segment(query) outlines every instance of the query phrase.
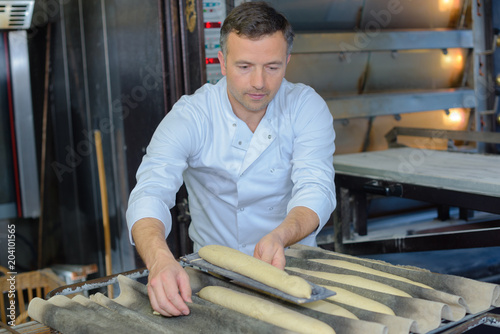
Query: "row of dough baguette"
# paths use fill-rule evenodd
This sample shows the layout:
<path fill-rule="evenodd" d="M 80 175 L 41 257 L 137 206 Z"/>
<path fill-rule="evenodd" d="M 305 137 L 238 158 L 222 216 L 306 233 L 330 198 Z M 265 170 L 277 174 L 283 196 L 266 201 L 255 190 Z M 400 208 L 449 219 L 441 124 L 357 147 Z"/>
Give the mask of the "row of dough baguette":
<path fill-rule="evenodd" d="M 311 259 L 311 261 L 324 264 L 331 266 L 342 268 L 354 271 L 361 272 L 374 275 L 392 279 L 422 287 L 422 288 L 433 289 L 433 288 L 425 284 L 396 275 L 388 273 L 378 270 L 374 269 L 358 264 L 346 261 L 333 259 Z"/>
<path fill-rule="evenodd" d="M 425 269 L 412 266 L 395 265 L 379 260 L 363 258 L 322 249 L 321 248 L 295 244 L 285 251 L 286 258 L 294 258 L 306 260 L 319 258 L 324 259 L 332 259 L 343 260 L 386 272 L 420 282 L 430 286 L 436 290 L 424 289 L 415 289 L 417 295 L 411 294 L 416 298 L 440 301 L 451 306 L 453 310 L 453 319 L 448 319 L 454 321 L 467 313 L 473 314 L 485 311 L 492 306 L 496 307 L 500 306 L 500 285 L 448 274 L 438 274 Z"/>
<path fill-rule="evenodd" d="M 336 272 L 353 272 L 349 270 L 344 271 L 330 268 L 321 265 L 311 266 L 314 270 L 300 269 L 307 268 L 311 265 L 312 261 L 292 261 L 291 258 L 289 262 L 300 267 L 300 268 L 287 267 L 288 270 L 304 277 L 318 284 L 330 284 L 334 285 L 334 290 L 340 287 L 344 287 L 351 291 L 375 300 L 394 310 L 397 317 L 405 318 L 412 321 L 411 327 L 411 331 L 417 333 L 424 333 L 439 327 L 443 319 L 455 321 L 461 319 L 465 314 L 464 308 L 460 307 L 460 312 L 456 318 L 451 310 L 450 306 L 441 302 L 430 299 L 414 298 L 413 293 L 419 290 L 434 291 L 434 290 L 410 284 L 405 282 L 401 282 L 400 286 L 403 290 L 394 287 L 396 280 L 387 279 L 387 284 L 381 283 L 385 280 L 383 277 L 377 278 L 371 274 L 364 275 L 359 272 L 359 276 L 355 274 L 339 274 Z"/>
<path fill-rule="evenodd" d="M 199 251 L 200 257 L 213 264 L 239 273 L 275 287 L 283 291 L 283 282 L 290 282 L 290 278 L 284 279 L 282 271 L 276 272 L 275 267 L 270 268 L 268 264 L 235 250 L 221 246 L 206 246 Z M 228 289 L 217 287 L 208 287 L 200 290 L 200 297 L 220 305 L 233 309 L 250 316 L 257 314 L 261 317 L 266 316 L 265 320 L 271 322 L 278 321 L 282 327 L 291 326 L 296 330 L 301 327 L 297 327 L 291 319 L 301 318 L 295 312 L 285 309 L 281 309 L 277 304 L 271 308 L 268 301 L 261 300 L 257 297 L 249 296 Z M 301 306 L 321 312 L 353 319 L 358 319 L 353 313 L 338 305 L 334 302 L 342 303 L 363 309 L 384 314 L 394 315 L 393 311 L 388 307 L 371 299 L 356 294 L 341 288 L 324 286 L 338 292 L 335 296 L 329 298 L 333 303 L 325 301 L 319 301 L 303 304 Z M 361 284 L 375 285 L 383 291 L 390 290 L 391 287 L 372 281 L 362 280 Z M 393 288 L 389 293 L 412 297 L 403 292 Z M 262 309 L 281 310 L 277 312 L 268 312 L 260 313 L 255 310 Z M 303 330 L 306 334 L 308 329 L 315 326 L 306 325 Z M 345 275 L 339 279 L 353 279 Z M 312 319 L 301 321 L 308 324 Z M 297 290 L 291 292 L 297 295 Z M 336 265 L 343 265 L 343 263 L 336 263 Z M 296 267 L 292 270 L 301 270 Z M 297 287 L 296 283 L 290 286 Z M 289 294 L 292 290 L 286 290 Z"/>
<path fill-rule="evenodd" d="M 337 284 L 331 289 L 342 292 L 328 300 L 344 306 L 351 306 L 357 309 L 376 313 L 382 315 L 393 316 L 392 306 L 398 308 L 397 318 L 401 317 L 411 320 L 413 330 L 420 332 L 432 329 L 439 325 L 441 318 L 454 321 L 464 316 L 464 309 L 461 305 L 453 306 L 451 311 L 448 305 L 430 300 L 414 299 L 411 294 L 382 283 L 386 277 L 392 280 L 391 286 L 397 281 L 414 286 L 418 289 L 429 291 L 434 291 L 430 286 L 399 276 L 372 269 L 368 267 L 351 263 L 347 261 L 316 259 L 310 259 L 311 263 L 317 262 L 328 267 L 334 267 L 351 272 L 355 271 L 372 279 L 363 278 L 353 274 L 347 275 L 325 272 L 318 270 L 308 272 L 298 268 L 287 268 L 290 272 L 295 272 L 301 276 L 313 276 L 342 285 L 346 285 L 375 291 L 367 296 L 364 292 L 360 295 L 354 294 L 350 291 L 343 290 Z M 327 309 L 326 313 L 335 314 L 335 310 L 330 313 L 330 309 L 334 309 L 333 305 L 324 306 L 324 301 L 303 306 L 318 310 L 323 312 Z M 398 306 L 402 301 L 392 301 L 388 304 L 386 298 L 378 293 L 385 295 L 393 295 L 397 298 L 411 299 L 402 303 L 408 303 L 407 307 L 402 310 Z M 341 299 L 343 292 L 351 293 L 350 298 Z M 255 263 L 252 267 L 252 272 L 256 272 L 259 264 Z M 411 311 L 411 307 L 417 307 L 421 310 L 417 313 Z M 438 291 L 424 294 L 443 293 Z M 275 282 L 275 287 L 279 288 L 280 284 Z M 374 279 L 377 275 L 382 279 Z M 266 275 L 267 279 L 273 275 Z M 380 296 L 382 303 L 378 302 Z M 371 301 L 367 304 L 366 299 Z"/>
<path fill-rule="evenodd" d="M 306 298 L 310 298 L 312 292 L 311 287 L 308 282 L 298 276 L 290 275 L 283 271 L 271 265 L 239 251 L 228 247 L 217 245 L 210 245 L 201 248 L 198 252 L 201 258 L 213 264 L 254 279 L 269 286 L 273 287 L 297 297 Z M 410 295 L 402 291 L 383 284 L 367 280 L 356 276 L 336 274 L 323 274 L 319 275 L 309 271 L 303 273 L 326 279 L 345 283 L 348 282 L 352 285 L 368 287 L 377 291 L 403 296 L 410 297 Z M 329 265 L 403 281 L 404 282 L 431 289 L 429 286 L 398 276 L 390 274 L 345 261 L 322 259 L 316 259 L 311 261 L 313 261 Z M 295 268 L 289 268 L 290 270 L 301 271 L 301 269 Z"/>
<path fill-rule="evenodd" d="M 432 288 L 423 287 L 415 281 L 414 283 L 406 281 L 394 279 L 394 276 L 384 274 L 386 267 L 380 267 L 380 270 L 375 271 L 361 263 L 366 270 L 365 272 L 357 271 L 352 271 L 357 267 L 349 266 L 344 267 L 328 265 L 314 261 L 312 256 L 317 254 L 308 254 L 312 259 L 307 258 L 287 257 L 287 264 L 291 267 L 295 267 L 317 272 L 325 272 L 331 274 L 358 276 L 360 278 L 344 283 L 337 281 L 333 285 L 331 280 L 327 280 L 296 272 L 295 273 L 300 276 L 317 284 L 330 284 L 335 286 L 346 287 L 351 291 L 376 300 L 394 309 L 397 309 L 396 315 L 416 320 L 420 323 L 425 322 L 439 322 L 441 318 L 450 321 L 457 321 L 463 318 L 466 314 L 466 308 L 463 299 L 459 296 L 443 291 Z M 368 279 L 372 281 L 385 284 L 411 295 L 413 298 L 400 297 L 401 294 L 395 293 L 393 298 L 386 298 L 390 296 L 385 293 L 381 295 L 373 289 L 369 290 L 365 284 L 351 284 L 356 281 L 361 282 Z M 428 283 L 419 281 L 418 283 Z M 429 314 L 431 311 L 436 313 Z M 287 268 L 290 273 L 292 271 Z"/>
<path fill-rule="evenodd" d="M 210 245 L 204 247 L 199 250 L 200 257 L 213 264 L 229 270 L 231 270 L 296 296 L 306 296 L 310 297 L 311 291 L 310 285 L 304 280 L 297 276 L 289 275 L 285 272 L 276 268 L 269 264 L 231 248 L 218 245 Z M 412 297 L 405 292 L 387 285 L 355 276 L 308 271 L 303 269 L 295 268 L 286 268 L 290 270 L 336 282 L 363 287 L 386 293 L 408 297 Z M 364 297 L 351 293 L 344 289 L 340 289 L 341 293 L 330 299 L 333 301 L 341 299 L 347 304 L 366 309 L 377 312 L 389 314 L 394 314 L 392 310 L 382 304 Z M 429 288 L 428 286 L 394 275 L 389 274 L 345 261 L 318 259 L 314 261 L 330 265 L 404 281 L 413 284 Z M 335 291 L 339 289 L 332 288 Z"/>

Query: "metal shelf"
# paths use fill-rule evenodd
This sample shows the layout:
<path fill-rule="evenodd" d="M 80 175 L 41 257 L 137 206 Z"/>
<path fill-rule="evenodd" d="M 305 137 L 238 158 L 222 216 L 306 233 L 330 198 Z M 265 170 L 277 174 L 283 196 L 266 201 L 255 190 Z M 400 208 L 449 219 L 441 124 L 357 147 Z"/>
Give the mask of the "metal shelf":
<path fill-rule="evenodd" d="M 455 89 L 444 89 L 428 91 L 416 91 L 385 93 L 367 94 L 329 98 L 324 97 L 331 112 L 335 119 L 340 119 L 389 115 L 453 108 L 474 108 L 476 101 L 473 89 L 463 88 Z"/>
<path fill-rule="evenodd" d="M 473 31 L 469 29 L 428 29 L 424 30 L 406 29 L 402 30 L 338 32 L 297 33 L 295 38 L 293 52 L 295 54 L 368 52 L 377 51 L 422 50 L 457 48 L 474 49 L 474 40 Z M 474 88 L 450 88 L 425 91 L 386 92 L 333 97 L 323 96 L 335 118 L 340 119 L 400 114 L 424 111 L 454 108 L 473 108 L 477 107 Z"/>
<path fill-rule="evenodd" d="M 435 49 L 460 48 L 473 48 L 473 35 L 472 30 L 432 29 L 434 30 L 397 30 L 385 31 L 363 32 L 297 33 L 294 42 L 293 53 L 324 53 L 347 52 L 387 51 L 398 50 Z"/>

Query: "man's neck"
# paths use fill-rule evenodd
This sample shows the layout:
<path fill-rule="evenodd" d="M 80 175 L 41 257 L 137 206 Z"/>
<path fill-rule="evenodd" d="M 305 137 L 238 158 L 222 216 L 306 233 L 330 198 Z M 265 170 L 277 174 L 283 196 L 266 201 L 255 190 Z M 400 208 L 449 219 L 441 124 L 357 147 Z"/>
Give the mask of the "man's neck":
<path fill-rule="evenodd" d="M 253 132 L 256 130 L 260 122 L 264 116 L 266 112 L 267 108 L 261 111 L 255 112 L 250 112 L 246 110 L 243 110 L 233 103 L 230 97 L 230 103 L 232 107 L 233 113 L 240 119 L 247 124 L 248 128 Z"/>
<path fill-rule="evenodd" d="M 235 112 L 236 116 L 246 123 L 249 129 L 253 132 L 256 130 L 260 122 L 264 116 L 265 114 L 265 110 L 264 112 L 256 114 L 246 114 L 241 116 L 236 113 Z"/>

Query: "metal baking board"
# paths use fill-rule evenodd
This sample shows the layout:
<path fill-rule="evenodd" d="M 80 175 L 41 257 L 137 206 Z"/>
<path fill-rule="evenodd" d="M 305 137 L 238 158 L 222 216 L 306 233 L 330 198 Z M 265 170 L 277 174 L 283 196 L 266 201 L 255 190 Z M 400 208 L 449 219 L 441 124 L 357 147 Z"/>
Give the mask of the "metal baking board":
<path fill-rule="evenodd" d="M 335 292 L 318 285 L 308 282 L 312 288 L 312 293 L 309 299 L 296 297 L 264 284 L 250 278 L 226 269 L 214 265 L 202 259 L 197 253 L 193 253 L 180 258 L 181 262 L 181 265 L 186 266 L 197 267 L 204 271 L 211 272 L 228 278 L 257 290 L 263 291 L 285 300 L 298 304 L 306 303 L 324 299 L 332 296 L 336 294 Z"/>

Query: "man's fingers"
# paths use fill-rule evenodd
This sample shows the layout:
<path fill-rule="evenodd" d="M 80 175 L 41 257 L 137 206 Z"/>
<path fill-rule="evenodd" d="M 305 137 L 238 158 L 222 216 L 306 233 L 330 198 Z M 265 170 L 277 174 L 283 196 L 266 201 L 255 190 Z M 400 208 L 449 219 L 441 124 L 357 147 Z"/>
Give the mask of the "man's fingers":
<path fill-rule="evenodd" d="M 185 275 L 187 276 L 180 277 L 178 283 L 178 285 L 181 297 L 182 297 L 183 301 L 192 303 L 192 298 L 191 300 L 192 292 L 190 284 L 189 277 L 189 276 Z"/>
<path fill-rule="evenodd" d="M 277 254 L 279 256 L 275 256 L 272 261 L 271 264 L 277 268 L 283 270 L 285 270 L 284 269 L 286 265 L 286 261 L 285 257 Z"/>
<path fill-rule="evenodd" d="M 158 312 L 162 315 L 168 317 L 176 316 L 181 314 L 179 313 L 181 312 L 175 312 L 173 306 L 169 307 L 166 308 L 161 306 L 156 297 L 156 294 L 152 286 L 148 284 L 148 292 L 151 305 L 153 309 L 153 310 Z M 174 311 L 170 311 L 166 309 L 170 309 Z M 162 303 L 165 304 L 165 302 Z"/>
<path fill-rule="evenodd" d="M 161 313 L 160 310 L 159 306 L 152 288 L 149 284 L 147 285 L 149 300 L 150 298 L 150 303 L 154 311 Z M 165 315 L 167 314 L 162 314 Z"/>
<path fill-rule="evenodd" d="M 273 253 L 270 253 L 268 248 L 267 248 L 262 240 L 256 245 L 256 246 L 254 250 L 254 257 L 268 263 L 271 263 L 273 259 Z"/>
<path fill-rule="evenodd" d="M 286 260 L 285 261 L 284 249 L 281 244 L 277 243 L 269 242 L 269 239 L 264 240 L 264 237 L 256 246 L 254 252 L 254 257 L 270 264 L 282 270 L 285 268 Z"/>
<path fill-rule="evenodd" d="M 162 281 L 158 280 L 152 280 L 148 285 L 148 291 L 153 309 L 163 315 L 167 317 L 185 315 L 189 314 L 189 309 L 182 299 L 174 280 L 167 280 L 167 284 Z M 168 283 L 169 282 L 174 282 L 174 284 Z"/>
<path fill-rule="evenodd" d="M 178 313 L 185 315 L 188 315 L 190 310 L 179 293 L 180 286 L 178 286 L 177 280 L 164 280 L 164 287 L 166 298 L 169 302 L 168 306 L 173 305 Z"/>
<path fill-rule="evenodd" d="M 273 259 L 273 254 L 270 254 L 265 252 L 261 254 L 260 255 L 260 259 L 263 261 L 271 264 Z"/>

